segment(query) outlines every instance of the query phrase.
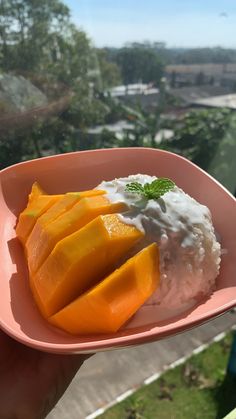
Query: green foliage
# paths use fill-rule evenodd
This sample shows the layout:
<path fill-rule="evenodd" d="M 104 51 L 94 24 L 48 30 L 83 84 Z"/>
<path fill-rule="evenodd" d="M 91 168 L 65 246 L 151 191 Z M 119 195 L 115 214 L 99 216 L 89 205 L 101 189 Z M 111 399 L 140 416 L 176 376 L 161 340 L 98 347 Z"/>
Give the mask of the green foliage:
<path fill-rule="evenodd" d="M 232 194 L 236 194 L 236 174 L 235 176 L 236 168 L 236 115 L 232 114 L 229 125 L 217 147 L 214 157 L 209 164 L 208 168 L 208 172 L 213 176 L 227 188 Z"/>
<path fill-rule="evenodd" d="M 68 87 L 73 88 L 75 83 L 83 82 L 88 83 L 89 59 L 91 53 L 91 49 L 89 41 L 85 33 L 75 28 L 73 24 L 69 24 L 59 36 L 55 35 L 54 40 L 54 50 L 50 56 L 48 56 L 43 65 L 43 71 L 53 75 L 55 79 L 66 84 Z"/>
<path fill-rule="evenodd" d="M 209 168 L 210 163 L 214 158 L 218 147 L 229 127 L 231 119 L 231 112 L 226 109 L 220 109 L 214 110 L 207 110 L 193 111 L 186 115 L 184 119 L 181 123 L 178 123 L 174 130 L 174 135 L 173 139 L 168 141 L 164 146 L 165 149 L 181 154 L 191 160 L 205 170 Z"/>
<path fill-rule="evenodd" d="M 100 79 L 100 86 L 101 90 L 102 90 L 109 87 L 116 86 L 122 83 L 121 73 L 120 69 L 116 63 L 114 62 L 110 62 L 108 59 L 108 55 L 105 49 L 96 49 L 95 51 L 97 62 L 97 66 L 99 71 Z"/>
<path fill-rule="evenodd" d="M 146 183 L 143 185 L 138 182 L 132 182 L 126 185 L 126 191 L 143 196 L 147 199 L 154 199 L 154 200 L 158 199 L 163 195 L 173 189 L 175 185 L 173 181 L 167 178 L 159 178 L 157 179 L 156 179 L 150 183 Z"/>
<path fill-rule="evenodd" d="M 17 140 L 14 135 L 14 133 L 9 133 L 5 136 L 1 136 L 0 141 L 0 157 L 1 155 L 0 164 L 0 170 L 9 165 L 11 165 L 22 160 L 22 148 L 24 148 L 24 144 L 20 141 L 18 136 Z M 20 139 L 23 140 L 23 138 Z"/>
<path fill-rule="evenodd" d="M 0 43 L 0 68 L 4 71 L 13 71 L 18 74 L 22 74 L 34 79 L 37 78 L 40 86 L 40 76 L 48 80 L 48 84 L 58 82 L 62 83 L 68 88 L 72 88 L 74 84 L 82 80 L 84 84 L 89 82 L 89 73 L 91 61 L 92 49 L 89 40 L 84 32 L 78 29 L 71 23 L 70 18 L 69 9 L 59 0 L 3 0 L 0 5 L 0 32 L 3 42 Z"/>
<path fill-rule="evenodd" d="M 56 40 L 64 30 L 69 18 L 69 9 L 59 0 L 2 0 L 0 6 L 0 32 L 2 40 L 0 44 L 0 58 L 1 56 L 0 66 L 4 71 L 9 70 L 19 70 L 28 71 L 37 70 L 42 67 L 45 60 L 54 58 L 51 56 L 57 47 Z"/>
<path fill-rule="evenodd" d="M 157 54 L 160 59 L 164 65 L 173 64 L 205 64 L 212 63 L 219 64 L 232 63 L 236 63 L 236 49 L 224 48 L 220 47 L 192 48 L 167 48 L 164 44 L 147 42 L 139 43 L 135 42 L 128 45 L 127 48 L 133 48 L 150 50 Z M 116 62 L 120 51 L 119 48 L 106 48 L 107 53 L 109 60 Z"/>
<path fill-rule="evenodd" d="M 164 66 L 162 60 L 159 58 L 158 53 L 151 49 L 140 47 L 125 47 L 118 50 L 115 58 L 118 65 L 120 66 L 122 77 L 124 84 L 137 83 L 141 81 L 144 83 L 154 83 L 158 85 L 163 74 Z"/>
<path fill-rule="evenodd" d="M 100 100 L 95 89 L 98 80 L 90 75 L 96 66 L 93 60 L 94 51 L 85 33 L 77 29 L 70 21 L 69 9 L 59 0 L 3 0 L 0 4 L 0 34 L 3 42 L 0 42 L 0 68 L 6 72 L 12 71 L 16 74 L 22 74 L 28 78 L 47 94 L 51 101 L 61 100 L 69 94 L 72 98 L 63 110 L 55 111 L 50 111 L 50 104 L 44 108 L 44 117 L 36 115 L 34 126 L 26 121 L 30 116 L 25 115 L 27 129 L 13 129 L 12 132 L 2 135 L 0 140 L 1 168 L 28 158 L 41 157 L 42 155 L 75 150 L 79 147 L 86 148 L 87 141 L 78 141 L 78 132 L 85 132 L 88 126 L 103 123 L 110 108 Z M 101 57 L 101 65 L 108 76 L 110 70 L 110 83 L 112 70 L 117 66 L 111 64 L 110 69 L 105 66 L 105 57 Z M 46 117 L 48 112 L 51 117 Z"/>
<path fill-rule="evenodd" d="M 219 47 L 215 47 L 211 48 L 209 47 L 207 48 L 189 48 L 167 49 L 163 50 L 163 54 L 168 64 L 204 64 L 213 63 L 217 64 L 222 63 L 236 63 L 236 49 L 230 49 Z"/>
<path fill-rule="evenodd" d="M 100 418 L 103 419 L 151 419 L 155 418 L 162 419 L 221 419 L 234 408 L 236 404 L 235 395 L 235 378 L 226 374 L 226 369 L 232 337 L 232 333 L 229 333 L 223 341 L 212 344 L 209 348 L 196 356 L 191 357 L 186 363 L 164 373 L 161 378 L 149 385 L 143 386 L 131 396 L 106 411 Z"/>
<path fill-rule="evenodd" d="M 178 106 L 177 101 L 167 94 L 162 83 L 162 77 L 165 63 L 176 62 L 205 62 L 210 56 L 212 62 L 236 62 L 236 51 L 219 49 L 184 49 L 172 50 L 159 43 L 134 43 L 120 49 L 96 49 L 92 47 L 87 35 L 72 24 L 68 7 L 60 0 L 1 0 L 0 5 L 0 70 L 22 75 L 29 79 L 47 95 L 50 104 L 44 110 L 44 117 L 36 116 L 34 124 L 26 123 L 24 129 L 11 127 L 8 133 L 1 134 L 0 143 L 0 168 L 27 159 L 55 153 L 96 148 L 120 146 L 128 147 L 147 146 L 156 147 L 155 136 L 160 128 L 169 126 L 170 121 L 164 121 L 160 116 L 167 106 Z M 233 191 L 234 181 L 235 139 L 234 135 L 236 122 L 232 120 L 231 113 L 226 110 L 207 110 L 192 112 L 187 115 L 183 121 L 174 125 L 175 135 L 173 139 L 162 143 L 160 147 L 182 154 L 210 172 Z M 118 100 L 103 94 L 104 89 L 123 83 L 141 82 L 158 84 L 160 91 L 160 105 L 150 113 L 138 108 L 132 109 Z M 99 124 L 115 122 L 123 118 L 133 124 L 133 129 L 127 129 L 122 138 L 105 130 L 99 135 L 90 135 L 88 128 Z M 65 107 L 53 112 L 49 109 L 52 102 L 69 97 L 71 98 Z M 204 75 L 199 72 L 198 83 L 204 83 Z M 0 111 L 6 114 L 5 104 L 1 100 Z M 173 72 L 171 84 L 175 85 L 175 76 Z"/>
<path fill-rule="evenodd" d="M 64 114 L 64 119 L 74 126 L 75 128 L 86 129 L 86 127 L 103 123 L 105 117 L 109 112 L 109 107 L 101 101 L 96 96 L 93 91 L 88 84 L 79 81 L 74 87 L 73 91 L 74 95 L 72 99 L 71 104 L 67 111 Z"/>

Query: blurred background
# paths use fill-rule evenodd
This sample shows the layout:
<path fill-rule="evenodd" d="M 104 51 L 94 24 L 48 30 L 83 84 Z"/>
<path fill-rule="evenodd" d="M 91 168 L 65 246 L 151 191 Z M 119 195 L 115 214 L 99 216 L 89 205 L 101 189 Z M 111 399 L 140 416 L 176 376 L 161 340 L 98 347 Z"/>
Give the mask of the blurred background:
<path fill-rule="evenodd" d="M 213 175 L 235 194 L 236 180 L 234 164 L 236 156 L 236 43 L 235 38 L 236 4 L 230 0 L 220 1 L 169 0 L 163 1 L 148 0 L 144 3 L 133 0 L 121 0 L 118 4 L 105 0 L 1 0 L 0 5 L 0 168 L 25 160 L 60 153 L 98 148 L 144 146 L 170 150 L 185 156 Z"/>

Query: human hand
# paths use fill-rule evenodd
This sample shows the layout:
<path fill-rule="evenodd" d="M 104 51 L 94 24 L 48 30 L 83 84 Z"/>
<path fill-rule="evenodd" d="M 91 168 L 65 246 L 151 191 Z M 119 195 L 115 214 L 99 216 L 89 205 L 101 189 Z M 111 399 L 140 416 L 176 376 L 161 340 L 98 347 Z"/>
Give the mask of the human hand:
<path fill-rule="evenodd" d="M 88 356 L 84 355 L 65 355 L 49 354 L 32 349 L 21 344 L 12 339 L 0 330 L 0 419 L 43 419 L 50 412 L 62 395 L 78 370 Z"/>

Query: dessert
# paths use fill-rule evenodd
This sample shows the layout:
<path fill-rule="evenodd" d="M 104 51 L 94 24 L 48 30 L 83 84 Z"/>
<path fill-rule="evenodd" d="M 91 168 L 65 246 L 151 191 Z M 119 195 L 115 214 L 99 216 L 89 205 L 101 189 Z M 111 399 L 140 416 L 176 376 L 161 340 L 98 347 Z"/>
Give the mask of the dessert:
<path fill-rule="evenodd" d="M 20 215 L 16 228 L 16 232 L 23 246 L 29 270 L 30 286 L 36 303 L 43 316 L 52 324 L 70 333 L 76 334 L 107 333 L 117 332 L 143 305 L 157 305 L 167 310 L 183 308 L 187 305 L 194 305 L 213 291 L 220 266 L 220 245 L 216 239 L 209 209 L 192 198 L 174 184 L 172 180 L 139 174 L 103 182 L 92 190 L 81 192 L 70 192 L 59 195 L 47 195 L 37 183 L 33 185 L 26 209 Z"/>

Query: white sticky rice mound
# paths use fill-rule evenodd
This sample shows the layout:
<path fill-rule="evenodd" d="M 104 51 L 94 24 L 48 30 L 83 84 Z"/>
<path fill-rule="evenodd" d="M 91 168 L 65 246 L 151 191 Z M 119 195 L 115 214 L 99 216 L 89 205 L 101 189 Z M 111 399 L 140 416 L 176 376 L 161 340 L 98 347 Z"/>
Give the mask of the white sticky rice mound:
<path fill-rule="evenodd" d="M 159 245 L 160 255 L 160 282 L 159 286 L 152 296 L 145 304 L 157 304 L 164 308 L 173 309 L 186 305 L 191 305 L 211 294 L 215 287 L 216 279 L 219 273 L 221 254 L 221 247 L 216 237 L 209 209 L 201 204 L 177 187 L 163 195 L 159 200 L 146 200 L 125 191 L 126 183 L 135 182 L 143 183 L 152 181 L 157 178 L 139 174 L 106 182 L 102 182 L 97 188 L 106 190 L 111 202 L 124 201 L 129 207 L 129 212 L 119 215 L 125 223 L 134 225 L 145 232 L 145 237 L 127 257 L 141 248 L 155 241 Z"/>

